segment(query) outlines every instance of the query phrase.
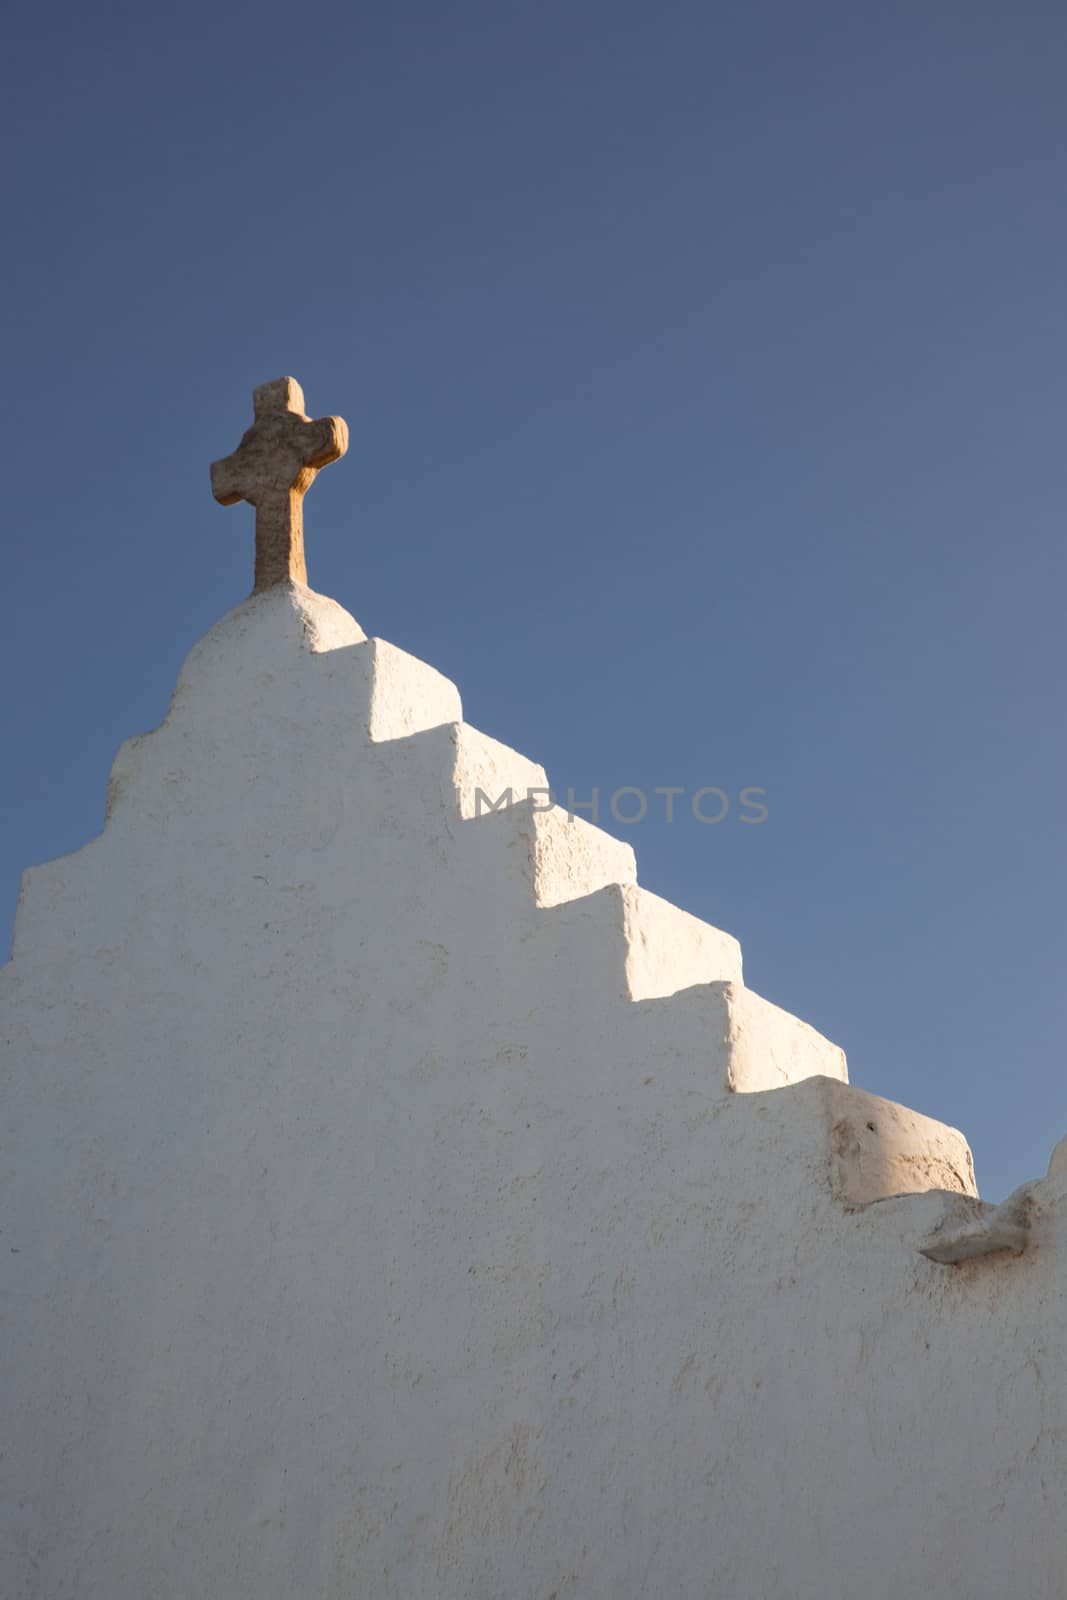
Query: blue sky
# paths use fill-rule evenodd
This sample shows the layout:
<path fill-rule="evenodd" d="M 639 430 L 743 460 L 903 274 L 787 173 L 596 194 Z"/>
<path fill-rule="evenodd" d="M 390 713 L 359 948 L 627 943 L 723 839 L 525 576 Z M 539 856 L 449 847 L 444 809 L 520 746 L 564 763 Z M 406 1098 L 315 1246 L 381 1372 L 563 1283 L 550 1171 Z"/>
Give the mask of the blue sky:
<path fill-rule="evenodd" d="M 100 828 L 110 759 L 122 739 L 159 721 L 183 655 L 251 585 L 252 513 L 211 502 L 207 464 L 237 445 L 256 382 L 294 373 L 314 415 L 340 411 L 352 429 L 349 456 L 319 478 L 305 507 L 310 579 L 378 634 L 431 661 L 460 684 L 469 721 L 545 763 L 558 790 L 759 785 L 768 792 L 766 824 L 663 822 L 661 801 L 630 836 L 645 885 L 742 938 L 749 983 L 845 1046 L 854 1082 L 964 1128 L 988 1198 L 1040 1173 L 1067 1120 L 1064 1062 L 1064 695 L 1067 13 L 1059 4 L 915 3 L 276 5 L 23 8 L 8 19 L 4 93 L 6 558 L 0 907 L 10 923 L 22 867 L 75 848 Z"/>

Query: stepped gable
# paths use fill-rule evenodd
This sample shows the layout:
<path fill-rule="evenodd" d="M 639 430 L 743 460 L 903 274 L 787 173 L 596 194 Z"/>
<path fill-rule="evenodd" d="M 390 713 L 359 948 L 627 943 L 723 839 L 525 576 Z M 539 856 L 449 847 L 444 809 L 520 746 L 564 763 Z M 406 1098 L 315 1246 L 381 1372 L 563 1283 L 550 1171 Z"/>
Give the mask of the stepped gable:
<path fill-rule="evenodd" d="M 257 507 L 257 589 L 191 651 L 162 726 L 118 751 L 103 832 L 78 852 L 26 872 L 0 995 L 6 1102 L 4 1438 L 0 1467 L 0 1590 L 14 1599 L 142 1600 L 148 1593 L 409 1600 L 728 1597 L 929 1600 L 931 1549 L 959 1595 L 1055 1600 L 1061 1592 L 1058 1475 L 1064 1387 L 1048 1353 L 1062 1346 L 1067 1159 L 998 1208 L 978 1200 L 969 1149 L 960 1133 L 850 1084 L 841 1049 L 745 986 L 737 940 L 639 887 L 631 847 L 541 801 L 543 767 L 465 724 L 456 686 L 303 584 L 302 493 L 347 436 L 338 418 L 311 423 L 291 379 L 257 398 L 254 428 L 213 478 L 218 498 Z"/>
<path fill-rule="evenodd" d="M 492 903 L 494 963 L 503 961 L 502 939 L 517 967 L 535 960 L 544 1009 L 573 1003 L 610 1012 L 621 1003 L 676 999 L 655 1014 L 665 1050 L 697 1051 L 720 1092 L 774 1089 L 817 1075 L 848 1085 L 844 1053 L 809 1026 L 744 987 L 738 941 L 637 885 L 632 847 L 540 797 L 549 784 L 542 767 L 463 722 L 458 689 L 433 668 L 382 640 L 371 639 L 337 603 L 287 580 L 256 594 L 219 623 L 193 651 L 180 676 L 168 716 L 159 729 L 125 743 L 113 763 L 105 831 L 86 850 L 26 873 L 15 931 L 15 956 L 78 951 L 83 959 L 117 946 L 134 912 L 125 894 L 101 893 L 101 874 L 116 880 L 123 855 L 140 864 L 127 889 L 142 902 L 150 882 L 168 870 L 162 846 L 195 854 L 202 866 L 188 875 L 186 921 L 209 924 L 223 884 L 234 875 L 237 844 L 267 870 L 248 874 L 228 913 L 246 914 L 255 898 L 277 904 L 277 881 L 311 871 L 327 902 L 341 902 L 345 873 L 352 903 L 361 887 L 345 848 L 361 833 L 391 842 L 427 832 L 437 841 L 443 905 L 422 912 L 451 919 L 464 899 L 473 914 L 480 889 Z M 893 1193 L 933 1186 L 975 1193 L 969 1153 L 959 1136 L 919 1117 L 907 1122 L 906 1153 L 889 1160 Z M 653 1023 L 618 1013 L 640 1031 Z M 212 849 L 226 859 L 205 868 Z"/>

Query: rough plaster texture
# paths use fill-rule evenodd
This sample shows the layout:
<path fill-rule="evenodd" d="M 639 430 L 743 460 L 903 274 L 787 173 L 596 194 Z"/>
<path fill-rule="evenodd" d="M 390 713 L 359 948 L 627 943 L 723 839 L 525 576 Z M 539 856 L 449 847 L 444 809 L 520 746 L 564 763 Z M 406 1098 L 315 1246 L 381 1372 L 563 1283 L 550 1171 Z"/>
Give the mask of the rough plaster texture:
<path fill-rule="evenodd" d="M 1027 1209 L 1025 1246 L 944 1265 L 919 1252 L 925 1242 L 984 1223 L 965 1143 L 955 1132 L 848 1085 L 841 1051 L 743 986 L 737 943 L 636 887 L 632 851 L 587 824 L 529 804 L 476 817 L 472 791 L 543 783 L 541 769 L 462 723 L 457 691 L 429 667 L 365 635 L 339 606 L 288 584 L 252 597 L 192 651 L 164 726 L 119 751 L 105 832 L 76 854 L 26 873 L 11 962 L 0 974 L 7 1099 L 2 1593 L 11 1600 L 124 1600 L 201 1595 L 228 1600 L 501 1600 L 936 1600 L 1063 1596 L 1065 1160 L 1055 1160 Z"/>

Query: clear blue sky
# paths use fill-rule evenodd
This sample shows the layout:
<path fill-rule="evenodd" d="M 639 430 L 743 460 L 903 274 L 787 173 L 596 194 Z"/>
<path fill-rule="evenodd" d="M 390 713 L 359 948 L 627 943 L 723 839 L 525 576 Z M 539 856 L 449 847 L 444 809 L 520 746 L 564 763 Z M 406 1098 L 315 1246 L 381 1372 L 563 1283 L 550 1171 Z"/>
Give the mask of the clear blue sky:
<path fill-rule="evenodd" d="M 845 1045 L 854 1082 L 963 1127 L 989 1198 L 1042 1171 L 1067 1122 L 1065 1068 L 1064 634 L 1067 388 L 1066 11 L 1060 3 L 710 3 L 192 5 L 25 6 L 7 17 L 3 94 L 7 626 L 3 631 L 1 908 L 10 923 L 21 867 L 75 848 L 100 828 L 109 762 L 122 739 L 159 721 L 185 651 L 251 585 L 251 512 L 211 502 L 207 463 L 237 445 L 255 382 L 294 373 L 313 413 L 342 412 L 352 428 L 349 457 L 321 476 L 306 504 L 310 578 L 375 632 L 433 662 L 460 684 L 469 721 L 545 763 L 557 788 L 762 785 L 771 812 L 764 826 L 651 821 L 630 829 L 644 884 L 742 937 L 749 983 Z"/>

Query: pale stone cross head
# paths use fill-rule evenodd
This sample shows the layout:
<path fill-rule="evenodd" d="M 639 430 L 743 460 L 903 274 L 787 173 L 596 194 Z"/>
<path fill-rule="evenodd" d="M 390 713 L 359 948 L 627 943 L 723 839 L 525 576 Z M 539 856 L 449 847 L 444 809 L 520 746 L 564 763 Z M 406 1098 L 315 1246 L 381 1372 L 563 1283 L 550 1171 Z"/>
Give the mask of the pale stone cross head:
<path fill-rule="evenodd" d="M 348 428 L 339 416 L 311 421 L 304 413 L 304 397 L 300 385 L 289 376 L 258 386 L 253 393 L 254 422 L 234 453 L 210 465 L 213 496 L 225 506 L 245 499 L 256 508 L 255 593 L 288 580 L 307 584 L 303 542 L 302 500 L 320 468 L 342 457 L 348 448 Z"/>

